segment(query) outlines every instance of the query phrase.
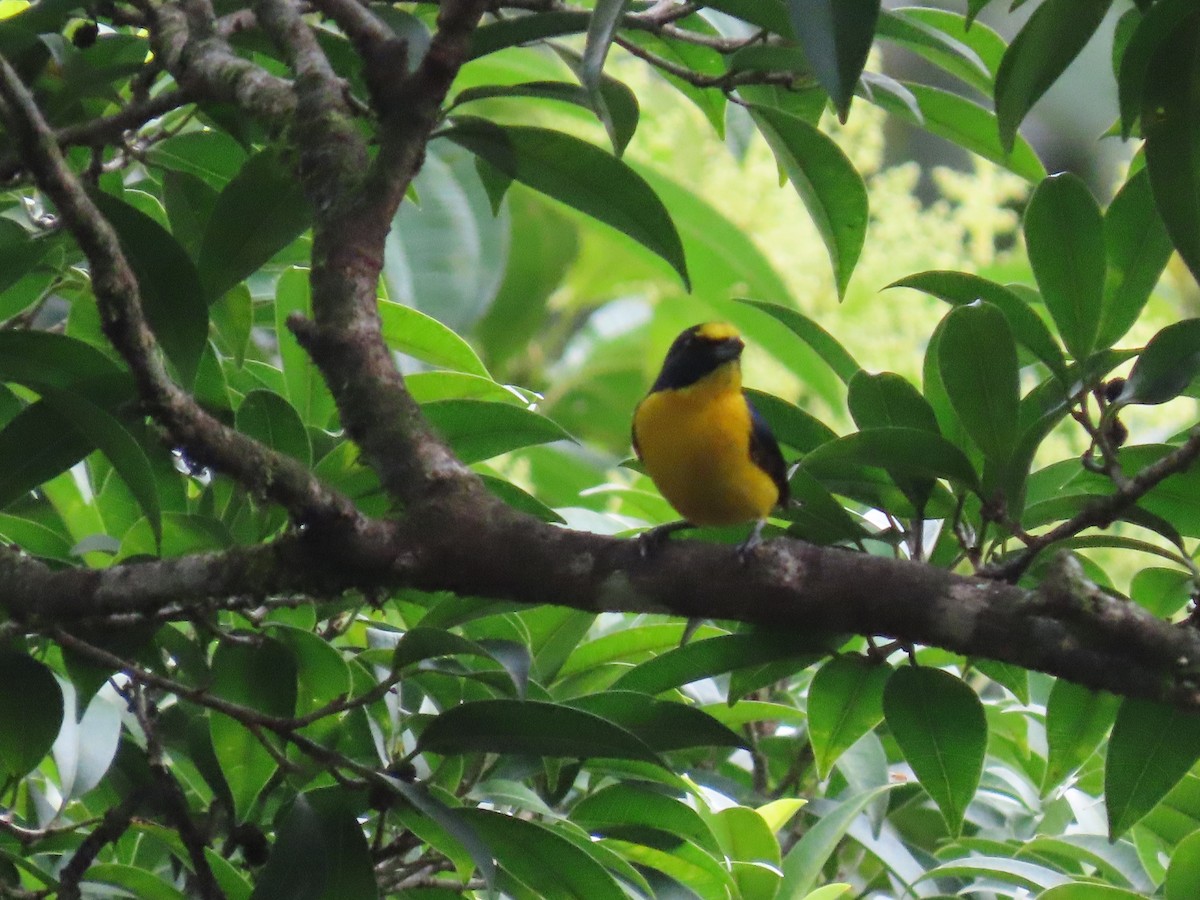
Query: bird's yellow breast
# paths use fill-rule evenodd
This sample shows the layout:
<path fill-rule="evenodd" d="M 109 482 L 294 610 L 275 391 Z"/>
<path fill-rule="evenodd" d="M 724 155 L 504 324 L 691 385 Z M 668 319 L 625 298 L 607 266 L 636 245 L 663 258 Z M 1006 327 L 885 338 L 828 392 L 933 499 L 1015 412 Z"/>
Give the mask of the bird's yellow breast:
<path fill-rule="evenodd" d="M 688 521 L 701 526 L 734 524 L 765 518 L 778 501 L 778 489 L 768 474 L 750 459 L 751 418 L 735 364 L 721 368 L 686 388 L 656 391 L 642 400 L 634 414 L 634 434 L 644 467 L 668 502 Z"/>

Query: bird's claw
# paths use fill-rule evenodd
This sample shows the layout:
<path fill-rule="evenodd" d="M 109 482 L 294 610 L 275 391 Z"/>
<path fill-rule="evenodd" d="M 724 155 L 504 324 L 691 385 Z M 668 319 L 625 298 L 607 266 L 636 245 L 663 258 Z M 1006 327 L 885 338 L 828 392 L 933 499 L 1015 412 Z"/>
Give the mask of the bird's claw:
<path fill-rule="evenodd" d="M 653 527 L 639 534 L 635 539 L 637 543 L 639 558 L 646 559 L 659 552 L 671 534 L 677 531 L 692 527 L 691 523 L 684 521 L 678 521 Z"/>

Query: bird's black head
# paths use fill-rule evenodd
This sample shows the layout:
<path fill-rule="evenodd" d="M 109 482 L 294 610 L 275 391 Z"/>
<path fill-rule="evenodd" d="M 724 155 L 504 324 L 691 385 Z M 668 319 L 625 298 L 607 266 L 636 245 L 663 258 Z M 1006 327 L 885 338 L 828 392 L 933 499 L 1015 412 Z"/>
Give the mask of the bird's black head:
<path fill-rule="evenodd" d="M 740 357 L 744 344 L 737 330 L 729 324 L 716 322 L 697 325 L 682 332 L 673 343 L 668 351 L 661 371 L 651 390 L 655 391 L 677 389 L 693 384 L 719 367 Z"/>

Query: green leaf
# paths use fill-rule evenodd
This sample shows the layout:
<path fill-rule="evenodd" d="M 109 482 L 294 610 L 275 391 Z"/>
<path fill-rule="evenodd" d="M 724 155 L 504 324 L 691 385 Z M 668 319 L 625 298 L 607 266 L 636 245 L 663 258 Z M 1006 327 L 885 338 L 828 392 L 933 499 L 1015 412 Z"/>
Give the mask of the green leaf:
<path fill-rule="evenodd" d="M 459 814 L 491 849 L 500 867 L 529 888 L 536 896 L 562 898 L 566 900 L 625 900 L 628 896 L 615 879 L 583 845 L 567 840 L 555 830 L 539 823 L 483 809 L 463 809 Z"/>
<path fill-rule="evenodd" d="M 605 127 L 617 156 L 621 156 L 634 134 L 638 124 L 640 112 L 637 97 L 634 91 L 622 82 L 605 74 L 601 70 L 595 89 L 591 90 L 584 70 L 586 60 L 570 49 L 561 45 L 553 47 L 555 51 L 580 80 L 584 88 L 590 91 L 586 96 L 588 105 Z"/>
<path fill-rule="evenodd" d="M 880 13 L 877 29 L 878 36 L 914 52 L 935 65 L 956 76 L 969 85 L 986 94 L 991 94 L 992 74 L 983 59 L 967 43 L 912 14 L 913 10 L 899 9 L 894 11 L 885 9 Z"/>
<path fill-rule="evenodd" d="M 268 390 L 255 390 L 246 395 L 236 414 L 236 426 L 238 430 L 275 450 L 293 457 L 306 465 L 310 465 L 312 460 L 312 447 L 306 428 L 295 408 L 280 395 Z"/>
<path fill-rule="evenodd" d="M 836 439 L 836 433 L 813 415 L 804 410 L 773 395 L 752 389 L 746 389 L 745 393 L 756 409 L 767 421 L 779 442 L 802 452 L 808 452 L 829 441 Z"/>
<path fill-rule="evenodd" d="M 913 385 L 903 376 L 890 372 L 874 374 L 859 370 L 848 384 L 847 404 L 853 419 L 860 429 L 884 427 L 901 427 L 922 429 L 935 434 L 939 433 L 935 414 L 927 401 Z"/>
<path fill-rule="evenodd" d="M 1076 57 L 1099 26 L 1111 4 L 1111 0 L 1047 0 L 1038 7 L 1012 42 L 1005 54 L 996 77 L 995 97 L 1001 140 L 1005 148 L 1011 150 L 1018 127 L 1029 111 Z"/>
<path fill-rule="evenodd" d="M 482 318 L 476 323 L 475 334 L 480 350 L 491 365 L 502 366 L 509 360 L 522 354 L 543 323 L 549 298 L 563 282 L 580 252 L 580 234 L 576 222 L 531 191 L 514 189 L 508 193 L 508 206 L 514 234 L 522 235 L 522 239 L 511 243 L 503 279 L 493 302 Z"/>
<path fill-rule="evenodd" d="M 626 729 L 597 715 L 567 706 L 542 701 L 495 699 L 464 702 L 443 712 L 429 723 L 419 738 L 418 747 L 424 751 L 442 754 L 482 752 L 527 754 L 541 756 L 585 758 L 608 757 L 658 763 L 658 757 L 643 741 Z"/>
<path fill-rule="evenodd" d="M 970 305 L 957 307 L 946 316 L 937 349 L 937 360 L 941 378 L 953 409 L 966 432 L 989 460 L 998 463 L 1006 462 L 1013 450 L 1018 434 L 1019 386 L 1016 348 L 1010 327 L 998 308 L 985 301 Z"/>
<path fill-rule="evenodd" d="M 581 33 L 588 28 L 592 18 L 589 11 L 551 11 L 525 16 L 519 16 L 488 23 L 474 30 L 471 36 L 469 58 L 474 59 L 508 47 L 533 42 L 546 38 Z"/>
<path fill-rule="evenodd" d="M 1159 0 L 1147 10 L 1129 10 L 1136 16 L 1137 26 L 1129 38 L 1121 58 L 1117 73 L 1120 116 L 1123 137 L 1129 137 L 1139 116 L 1144 115 L 1147 78 L 1160 77 L 1165 73 L 1160 70 L 1151 75 L 1152 63 L 1159 53 L 1161 45 L 1173 36 L 1181 37 L 1189 27 L 1183 23 L 1195 13 L 1195 4 L 1187 0 Z"/>
<path fill-rule="evenodd" d="M 379 897 L 369 846 L 357 819 L 358 810 L 348 802 L 351 796 L 338 787 L 298 794 L 283 818 L 274 847 L 251 895 L 251 900 L 341 900 L 352 897 L 367 900 Z"/>
<path fill-rule="evenodd" d="M 1200 277 L 1200 123 L 1194 113 L 1200 101 L 1200 14 L 1195 14 L 1177 27 L 1156 49 L 1148 65 L 1142 109 L 1142 131 L 1145 137 L 1146 166 L 1157 208 L 1175 247 L 1195 277 Z"/>
<path fill-rule="evenodd" d="M 694 747 L 746 747 L 744 739 L 712 717 L 697 708 L 666 700 L 658 700 L 644 693 L 625 690 L 611 690 L 586 695 L 566 701 L 571 706 L 602 717 L 628 730 L 640 738 L 656 753 Z"/>
<path fill-rule="evenodd" d="M 774 897 L 782 880 L 780 847 L 777 839 L 764 819 L 756 810 L 741 805 L 722 809 L 710 818 L 712 828 L 720 843 L 742 897 Z"/>
<path fill-rule="evenodd" d="M 307 229 L 311 220 L 311 210 L 298 180 L 278 151 L 264 150 L 249 158 L 236 175 L 224 188 L 217 200 L 200 248 L 197 265 L 207 300 L 212 302 L 260 268 Z"/>
<path fill-rule="evenodd" d="M 1154 405 L 1166 402 L 1180 395 L 1200 371 L 1200 319 L 1188 319 L 1167 326 L 1153 336 L 1143 351 L 1139 354 L 1118 398 L 1119 403 Z"/>
<path fill-rule="evenodd" d="M 1045 890 L 1068 883 L 1068 878 L 1057 870 L 1044 865 L 1004 857 L 988 856 L 974 856 L 966 859 L 953 860 L 934 867 L 924 872 L 919 880 L 942 878 L 954 878 L 967 879 L 986 878 L 990 881 L 1014 885 L 1025 890 Z"/>
<path fill-rule="evenodd" d="M 847 350 L 831 335 L 814 320 L 799 311 L 773 303 L 746 299 L 738 301 L 768 314 L 775 318 L 814 350 L 829 366 L 846 385 L 861 368 Z"/>
<path fill-rule="evenodd" d="M 637 691 L 652 695 L 695 681 L 740 668 L 783 659 L 808 659 L 813 651 L 813 645 L 805 646 L 792 635 L 785 636 L 764 632 L 747 632 L 720 636 L 705 640 L 694 641 L 661 654 L 629 670 L 612 685 L 614 690 Z"/>
<path fill-rule="evenodd" d="M 239 143 L 225 132 L 216 130 L 197 130 L 174 135 L 151 145 L 146 152 L 146 161 L 153 166 L 198 177 L 218 191 L 236 175 L 246 159 L 246 154 Z"/>
<path fill-rule="evenodd" d="M 1104 786 L 1108 816 L 1110 840 L 1119 837 L 1155 807 L 1200 758 L 1200 714 L 1180 710 L 1147 700 L 1126 697 L 1117 713 L 1107 751 Z"/>
<path fill-rule="evenodd" d="M 1046 708 L 1046 735 L 1048 750 L 1045 773 L 1042 782 L 1043 793 L 1059 785 L 1089 759 L 1104 739 L 1115 718 L 1120 699 L 1107 693 L 1093 691 L 1062 679 L 1056 679 L 1050 693 Z"/>
<path fill-rule="evenodd" d="M 72 426 L 70 421 L 43 400 L 27 407 L 0 430 L 0 507 L 4 507 L 73 466 L 94 449 L 94 445 Z"/>
<path fill-rule="evenodd" d="M 792 26 L 818 81 L 830 96 L 842 122 L 846 121 L 851 100 L 871 47 L 880 10 L 880 0 L 788 0 L 788 9 Z"/>
<path fill-rule="evenodd" d="M 861 177 L 845 154 L 828 136 L 801 119 L 770 107 L 751 107 L 752 116 L 805 205 L 824 242 L 832 264 L 839 297 L 843 297 L 863 246 L 869 214 L 866 189 Z M 858 4 L 859 0 L 844 0 L 837 8 Z M 812 0 L 826 5 L 830 0 Z"/>
<path fill-rule="evenodd" d="M 1104 299 L 1104 287 L 1106 275 L 1104 225 L 1098 205 L 1084 182 L 1074 174 L 1066 173 L 1044 179 L 1034 191 L 1024 217 L 1024 229 L 1030 262 L 1047 307 L 1066 345 L 1076 360 L 1085 360 L 1095 347 Z"/>
<path fill-rule="evenodd" d="M 888 725 L 902 752 L 921 784 L 939 806 L 951 836 L 959 835 L 966 808 L 974 796 L 981 777 L 988 732 L 983 706 L 975 692 L 960 679 L 944 671 L 928 668 L 906 667 L 894 671 L 884 691 L 883 708 Z"/>
<path fill-rule="evenodd" d="M 63 721 L 64 713 L 63 695 L 57 680 L 46 666 L 25 654 L 3 650 L 0 654 L 0 683 L 5 687 L 0 693 L 0 770 L 11 778 L 22 778 L 37 766 L 51 749 Z"/>
<path fill-rule="evenodd" d="M 1200 895 L 1200 831 L 1194 832 L 1182 841 L 1174 848 L 1167 871 L 1165 886 L 1165 900 L 1190 900 Z"/>
<path fill-rule="evenodd" d="M 85 882 L 91 884 L 101 884 L 115 887 L 122 890 L 117 896 L 133 896 L 147 898 L 154 900 L 186 900 L 186 895 L 156 874 L 134 866 L 115 863 L 96 863 L 87 868 Z"/>
<path fill-rule="evenodd" d="M 137 277 L 140 297 L 147 321 L 167 356 L 176 367 L 184 387 L 190 388 L 195 378 L 200 358 L 207 340 L 209 323 L 206 300 L 195 265 L 179 242 L 155 220 L 111 195 L 94 191 L 92 199 L 117 232 L 124 253 Z"/>
<path fill-rule="evenodd" d="M 567 432 L 550 419 L 531 410 L 505 403 L 498 403 L 480 400 L 446 400 L 425 404 L 422 409 L 427 419 L 448 443 L 462 462 L 471 463 L 484 460 L 500 454 L 531 445 L 572 439 Z"/>
<path fill-rule="evenodd" d="M 908 106 L 892 95 L 882 91 L 872 92 L 871 101 L 893 115 L 1007 169 L 1031 182 L 1038 182 L 1046 176 L 1046 171 L 1033 148 L 1020 134 L 1015 135 L 1013 146 L 1007 149 L 1000 141 L 995 114 L 970 100 L 945 90 L 910 82 L 900 83 L 916 101 L 921 115 L 916 117 Z"/>
<path fill-rule="evenodd" d="M 457 117 L 453 126 L 442 135 L 466 148 L 506 175 L 617 229 L 658 255 L 671 265 L 687 285 L 688 277 L 681 241 L 666 209 L 647 183 L 625 164 L 588 143 L 559 132 L 527 126 L 502 126 L 480 119 Z"/>
<path fill-rule="evenodd" d="M 825 779 L 842 752 L 875 727 L 883 718 L 882 699 L 885 684 L 891 673 L 890 668 L 856 655 L 834 656 L 818 669 L 809 688 L 808 700 L 809 734 L 819 777 Z"/>
<path fill-rule="evenodd" d="M 647 832 L 662 834 L 691 841 L 710 852 L 717 852 L 720 848 L 715 836 L 702 816 L 685 803 L 673 797 L 634 782 L 626 782 L 607 785 L 580 800 L 571 811 L 571 819 L 589 832 L 611 837 L 635 840 Z"/>
<path fill-rule="evenodd" d="M 1132 892 L 1121 888 L 1089 882 L 1083 882 L 1056 886 L 1038 895 L 1038 900 L 1144 900 L 1145 894 Z"/>
<path fill-rule="evenodd" d="M 508 251 L 510 226 L 505 209 L 495 211 L 486 185 L 481 182 L 476 157 L 460 147 L 437 141 L 430 147 L 421 171 L 412 184 L 421 202 L 401 204 L 393 218 L 392 229 L 385 241 L 385 265 L 382 273 L 389 299 L 420 310 L 454 329 L 465 331 L 485 312 L 495 295 Z"/>
<path fill-rule="evenodd" d="M 1107 349 L 1123 336 L 1137 320 L 1157 283 L 1171 255 L 1173 247 L 1165 226 L 1155 207 L 1148 172 L 1142 168 L 1127 180 L 1112 201 L 1104 216 L 1104 233 L 1107 261 L 1107 269 L 1097 345 L 1101 349 Z"/>
<path fill-rule="evenodd" d="M 927 478 L 946 478 L 974 488 L 978 483 L 977 474 L 963 452 L 938 434 L 920 428 L 898 427 L 870 428 L 838 438 L 817 448 L 805 456 L 801 463 L 802 469 L 820 480 L 831 479 L 849 475 L 862 466 L 875 466 L 899 475 Z"/>
<path fill-rule="evenodd" d="M 380 301 L 378 305 L 382 322 L 382 331 L 384 339 L 392 349 L 428 364 L 490 379 L 489 373 L 472 348 L 452 330 L 433 318 L 413 308 L 396 303 Z"/>
<path fill-rule="evenodd" d="M 157 479 L 145 450 L 125 426 L 101 407 L 78 394 L 45 386 L 42 390 L 43 400 L 57 413 L 105 455 L 136 500 L 158 543 L 162 537 L 161 510 Z"/>
<path fill-rule="evenodd" d="M 277 281 L 274 304 L 276 337 L 288 397 L 303 423 L 318 428 L 327 428 L 335 412 L 334 400 L 321 376 L 286 324 L 289 316 L 295 314 L 308 317 L 311 313 L 310 271 L 291 267 Z M 219 303 L 240 292 L 229 291 Z"/>
<path fill-rule="evenodd" d="M 280 642 L 267 638 L 258 647 L 224 642 L 219 644 L 212 660 L 212 692 L 221 698 L 272 716 L 290 718 L 296 707 L 297 687 L 296 666 L 291 652 Z M 213 711 L 209 713 L 209 727 L 213 750 L 232 795 L 238 820 L 245 820 L 256 799 L 278 767 L 275 759 L 243 723 L 227 715 Z"/>
<path fill-rule="evenodd" d="M 906 287 L 921 291 L 956 306 L 967 305 L 981 299 L 996 306 L 1005 316 L 1016 340 L 1047 366 L 1056 376 L 1065 377 L 1066 366 L 1062 351 L 1044 322 L 1016 292 L 997 283 L 969 273 L 939 270 L 934 270 L 910 275 L 889 284 L 887 288 Z"/>
<path fill-rule="evenodd" d="M 289 648 L 294 659 L 297 682 L 296 705 L 294 713 L 297 717 L 307 715 L 342 697 L 350 696 L 352 685 L 350 669 L 340 651 L 326 640 L 311 632 L 293 626 L 272 623 L 271 634 L 273 638 Z"/>
<path fill-rule="evenodd" d="M 870 804 L 898 785 L 887 784 L 854 794 L 839 802 L 820 817 L 784 857 L 783 864 L 784 880 L 779 892 L 780 897 L 805 897 L 823 875 L 826 864 L 833 855 L 848 830 Z"/>

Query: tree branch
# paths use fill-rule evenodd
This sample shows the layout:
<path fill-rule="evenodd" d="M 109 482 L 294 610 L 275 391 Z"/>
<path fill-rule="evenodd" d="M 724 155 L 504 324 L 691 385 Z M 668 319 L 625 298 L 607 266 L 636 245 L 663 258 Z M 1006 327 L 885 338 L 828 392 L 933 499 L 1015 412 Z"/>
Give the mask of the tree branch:
<path fill-rule="evenodd" d="M 1024 573 L 1039 553 L 1054 544 L 1072 537 L 1090 527 L 1108 527 L 1127 509 L 1135 504 L 1160 483 L 1171 476 L 1186 471 L 1200 455 L 1200 429 L 1194 429 L 1186 442 L 1132 477 L 1120 479 L 1113 494 L 1096 498 L 1074 516 L 1042 534 L 1034 536 L 1022 550 L 999 563 L 981 569 L 980 574 L 985 577 L 1014 581 Z"/>
<path fill-rule="evenodd" d="M 137 280 L 120 246 L 119 239 L 64 161 L 57 141 L 30 94 L 8 62 L 0 56 L 0 97 L 7 126 L 17 143 L 19 153 L 89 260 L 91 279 L 106 336 L 130 366 L 146 411 L 166 428 L 172 441 L 200 462 L 234 478 L 249 489 L 286 507 L 299 522 L 359 518 L 351 501 L 326 488 L 299 462 L 269 449 L 219 422 L 199 407 L 168 375 L 156 340 L 143 314 Z"/>
<path fill-rule="evenodd" d="M 1107 596 L 1076 574 L 1039 592 L 977 577 L 965 577 L 923 564 L 778 539 L 767 544 L 744 567 L 732 548 L 693 541 L 672 541 L 650 560 L 642 559 L 634 542 L 548 526 L 510 510 L 491 498 L 455 493 L 413 511 L 403 522 L 385 523 L 333 547 L 298 533 L 267 546 L 94 570 L 52 570 L 25 558 L 0 561 L 0 594 L 12 614 L 39 630 L 110 612 L 147 613 L 170 603 L 305 591 L 315 594 L 408 587 L 571 607 L 589 612 L 655 613 L 738 621 L 796 636 L 797 647 L 844 634 L 875 635 L 1019 665 L 1118 694 L 1153 698 L 1188 708 L 1200 708 L 1200 632 L 1160 620 L 1136 605 Z"/>

